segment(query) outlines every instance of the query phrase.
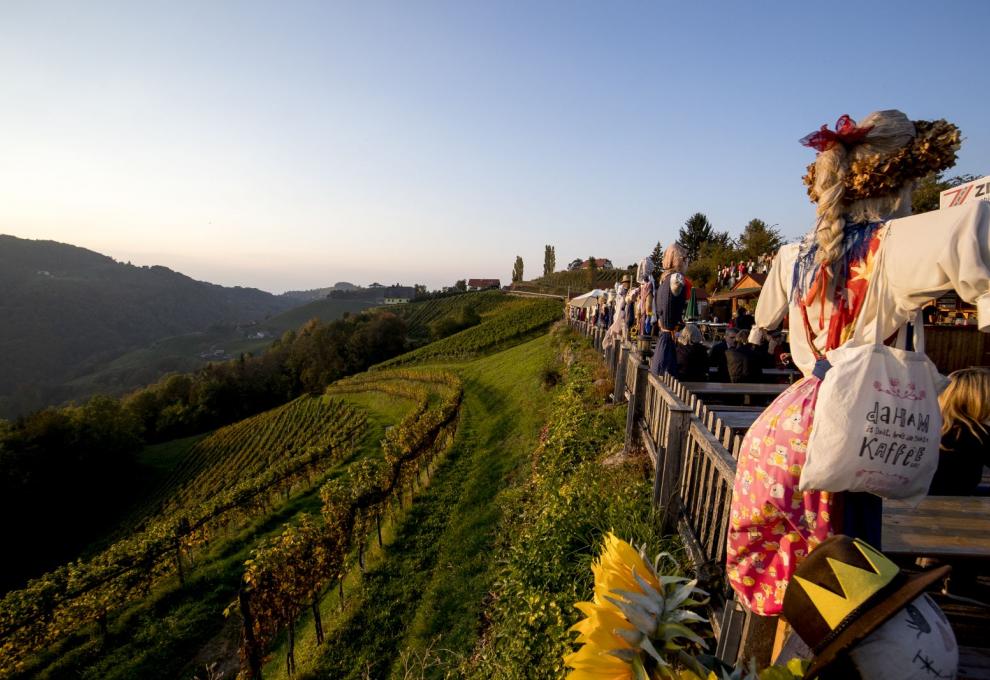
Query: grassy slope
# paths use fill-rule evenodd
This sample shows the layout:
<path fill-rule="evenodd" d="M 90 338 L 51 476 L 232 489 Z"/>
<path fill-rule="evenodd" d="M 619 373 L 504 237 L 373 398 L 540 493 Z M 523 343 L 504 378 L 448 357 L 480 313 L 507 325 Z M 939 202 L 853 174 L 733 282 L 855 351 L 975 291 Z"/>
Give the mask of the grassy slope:
<path fill-rule="evenodd" d="M 464 306 L 471 306 L 483 319 L 501 312 L 507 307 L 525 302 L 516 297 L 509 296 L 497 290 L 487 290 L 460 294 L 442 298 L 412 302 L 407 304 L 382 307 L 376 309 L 392 312 L 404 319 L 408 325 L 407 334 L 412 345 L 418 345 L 429 341 L 430 335 L 429 323 L 433 321 L 455 312 Z"/>
<path fill-rule="evenodd" d="M 499 521 L 498 496 L 519 474 L 519 468 L 535 444 L 548 400 L 539 380 L 539 371 L 550 358 L 549 337 L 543 337 L 455 368 L 465 380 L 465 399 L 456 443 L 426 491 L 416 500 L 382 563 L 366 574 L 356 602 L 349 606 L 346 621 L 338 622 L 315 663 L 303 678 L 357 678 L 402 675 L 407 662 L 415 665 L 432 648 L 442 647 L 456 654 L 470 651 L 477 633 L 484 600 L 494 577 L 488 557 Z M 282 672 L 276 664 L 270 671 Z"/>
<path fill-rule="evenodd" d="M 173 583 L 158 590 L 145 600 L 112 619 L 107 644 L 101 644 L 95 631 L 88 631 L 72 636 L 52 650 L 25 674 L 24 678 L 103 680 L 138 678 L 153 680 L 159 679 L 190 678 L 197 670 L 202 678 L 202 664 L 219 657 L 236 660 L 238 628 L 224 619 L 221 612 L 234 600 L 243 569 L 243 563 L 255 543 L 268 535 L 281 531 L 284 524 L 303 512 L 318 514 L 321 506 L 317 487 L 294 498 L 271 515 L 257 521 L 229 536 L 222 537 L 209 549 L 196 557 L 196 564 L 184 588 Z M 410 400 L 382 395 L 372 397 L 346 395 L 345 399 L 368 411 L 369 426 L 358 450 L 331 472 L 330 477 L 360 457 L 381 455 L 380 443 L 386 427 L 398 421 L 412 406 Z M 192 444 L 188 438 L 171 447 L 163 445 L 148 453 L 149 459 L 178 456 Z"/>

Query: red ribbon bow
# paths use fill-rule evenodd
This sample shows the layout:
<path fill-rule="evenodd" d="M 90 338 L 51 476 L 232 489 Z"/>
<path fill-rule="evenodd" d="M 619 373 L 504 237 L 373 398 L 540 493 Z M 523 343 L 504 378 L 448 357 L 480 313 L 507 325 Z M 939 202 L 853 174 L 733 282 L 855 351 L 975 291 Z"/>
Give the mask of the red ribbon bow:
<path fill-rule="evenodd" d="M 821 129 L 806 136 L 800 140 L 801 144 L 815 149 L 819 152 L 823 152 L 829 149 L 837 142 L 847 147 L 862 141 L 873 126 L 857 127 L 856 122 L 846 113 L 840 117 L 836 123 L 834 132 L 828 129 L 827 125 L 822 125 Z"/>

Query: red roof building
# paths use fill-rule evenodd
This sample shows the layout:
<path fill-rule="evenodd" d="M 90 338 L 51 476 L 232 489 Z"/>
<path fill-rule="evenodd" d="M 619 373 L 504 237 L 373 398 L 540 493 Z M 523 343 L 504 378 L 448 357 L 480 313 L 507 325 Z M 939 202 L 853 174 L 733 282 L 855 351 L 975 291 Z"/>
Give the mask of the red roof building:
<path fill-rule="evenodd" d="M 480 290 L 492 288 L 499 288 L 501 287 L 499 279 L 475 279 L 473 278 L 468 280 L 467 285 L 470 290 Z"/>

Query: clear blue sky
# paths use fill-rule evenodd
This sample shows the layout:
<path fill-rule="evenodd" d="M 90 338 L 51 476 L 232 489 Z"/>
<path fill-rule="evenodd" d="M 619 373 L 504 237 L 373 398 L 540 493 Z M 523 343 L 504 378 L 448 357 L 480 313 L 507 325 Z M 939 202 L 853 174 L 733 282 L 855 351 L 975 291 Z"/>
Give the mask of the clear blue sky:
<path fill-rule="evenodd" d="M 141 264 L 163 263 L 200 279 L 280 290 L 328 285 L 337 280 L 448 284 L 461 277 L 509 278 L 515 254 L 525 259 L 527 278 L 541 270 L 544 244 L 556 245 L 558 265 L 593 254 L 623 266 L 646 255 L 658 239 L 668 244 L 687 217 L 698 210 L 735 235 L 750 218 L 760 217 L 794 238 L 810 228 L 814 215 L 799 178 L 814 154 L 796 139 L 847 112 L 856 118 L 879 108 L 900 108 L 913 118 L 945 117 L 961 126 L 965 139 L 957 172 L 990 173 L 986 44 L 990 38 L 990 2 L 860 3 L 472 2 L 59 2 L 7 0 L 0 8 L 0 233 L 70 242 Z"/>

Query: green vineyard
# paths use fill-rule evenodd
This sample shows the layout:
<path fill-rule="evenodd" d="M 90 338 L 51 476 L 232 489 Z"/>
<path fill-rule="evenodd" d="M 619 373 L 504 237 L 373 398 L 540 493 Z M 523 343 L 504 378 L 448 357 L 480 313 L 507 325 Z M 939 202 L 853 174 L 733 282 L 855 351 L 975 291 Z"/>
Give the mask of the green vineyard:
<path fill-rule="evenodd" d="M 469 358 L 531 335 L 547 327 L 562 316 L 562 306 L 560 301 L 553 299 L 522 299 L 487 319 L 480 324 L 392 359 L 377 366 L 383 368 L 428 361 Z"/>
<path fill-rule="evenodd" d="M 25 656 L 57 640 L 64 633 L 93 622 L 105 627 L 109 612 L 147 595 L 156 585 L 177 575 L 181 583 L 192 552 L 240 521 L 267 514 L 297 491 L 320 481 L 331 466 L 348 453 L 365 426 L 366 417 L 337 400 L 321 397 L 304 396 L 285 405 L 223 429 L 195 444 L 177 474 L 157 496 L 170 498 L 161 511 L 128 537 L 117 542 L 90 559 L 65 566 L 31 581 L 25 589 L 6 593 L 0 605 L 0 675 L 20 669 Z"/>
<path fill-rule="evenodd" d="M 465 305 L 469 306 L 483 318 L 499 313 L 507 308 L 526 303 L 524 299 L 509 296 L 497 290 L 487 290 L 434 299 L 412 302 L 405 305 L 398 305 L 382 308 L 399 316 L 407 323 L 407 333 L 411 339 L 423 341 L 429 337 L 429 324 L 445 316 L 452 314 Z"/>
<path fill-rule="evenodd" d="M 166 512 L 173 512 L 176 507 L 195 505 L 222 491 L 240 479 L 254 475 L 312 449 L 332 451 L 361 431 L 365 417 L 337 400 L 305 395 L 282 406 L 220 429 L 196 443 L 162 490 L 160 500 Z"/>
<path fill-rule="evenodd" d="M 326 590 L 336 582 L 341 589 L 350 550 L 357 545 L 357 562 L 364 569 L 363 547 L 374 527 L 381 547 L 381 517 L 395 501 L 401 504 L 406 491 L 411 496 L 421 475 L 451 445 L 463 392 L 460 378 L 442 371 L 396 371 L 373 376 L 361 376 L 330 386 L 329 393 L 374 392 L 414 399 L 417 405 L 400 423 L 389 429 L 382 443 L 382 459 L 366 458 L 349 466 L 343 474 L 327 482 L 320 490 L 322 521 L 303 515 L 297 524 L 287 525 L 280 534 L 256 547 L 246 565 L 239 601 L 242 623 L 241 669 L 251 678 L 261 678 L 264 654 L 282 631 L 288 632 L 287 673 L 294 674 L 296 666 L 294 648 L 297 621 L 305 610 L 312 612 L 317 644 L 323 643 L 324 635 L 319 604 Z"/>

